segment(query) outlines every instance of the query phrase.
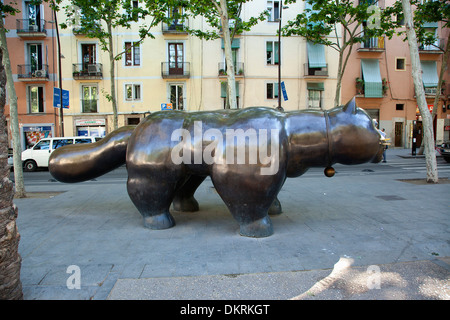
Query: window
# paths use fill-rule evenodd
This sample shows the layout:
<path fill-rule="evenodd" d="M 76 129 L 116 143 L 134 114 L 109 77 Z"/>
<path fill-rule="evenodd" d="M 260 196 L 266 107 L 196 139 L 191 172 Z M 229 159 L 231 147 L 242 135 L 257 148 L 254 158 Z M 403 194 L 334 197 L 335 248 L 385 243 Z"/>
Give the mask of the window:
<path fill-rule="evenodd" d="M 50 148 L 50 140 L 41 140 L 32 148 L 35 150 L 49 150 Z"/>
<path fill-rule="evenodd" d="M 319 109 L 323 108 L 322 107 L 322 93 L 324 90 L 324 83 L 309 82 L 307 83 L 308 97 L 308 108 Z"/>
<path fill-rule="evenodd" d="M 184 73 L 184 48 L 183 43 L 169 43 L 168 46 L 169 68 L 169 74 L 172 75 L 183 75 Z"/>
<path fill-rule="evenodd" d="M 72 145 L 73 143 L 73 139 L 55 139 L 53 142 L 53 149 L 56 149 L 63 146 L 68 145 Z"/>
<path fill-rule="evenodd" d="M 139 84 L 125 84 L 125 94 L 126 92 L 125 100 L 128 101 L 140 101 L 141 99 L 141 85 Z"/>
<path fill-rule="evenodd" d="M 399 71 L 405 71 L 406 69 L 406 59 L 404 58 L 396 58 L 396 70 Z"/>
<path fill-rule="evenodd" d="M 81 44 L 82 65 L 81 69 L 86 71 L 89 70 L 89 66 L 95 64 L 96 64 L 96 44 Z"/>
<path fill-rule="evenodd" d="M 43 68 L 43 64 L 42 45 L 40 44 L 28 44 L 27 47 L 28 54 L 27 59 L 28 59 L 27 70 L 30 74 L 30 75 L 34 76 L 36 71 L 44 69 Z"/>
<path fill-rule="evenodd" d="M 173 110 L 184 110 L 184 85 L 182 84 L 169 84 L 169 100 L 172 105 Z"/>
<path fill-rule="evenodd" d="M 272 1 L 267 1 L 267 9 L 269 13 L 269 16 L 268 21 L 272 21 L 273 22 L 278 21 L 278 20 L 280 17 L 280 1 L 276 0 Z"/>
<path fill-rule="evenodd" d="M 140 46 L 139 42 L 125 42 L 125 66 L 140 66 Z"/>
<path fill-rule="evenodd" d="M 43 87 L 39 86 L 29 86 L 28 89 L 28 103 L 29 113 L 43 113 L 44 111 L 44 98 Z"/>
<path fill-rule="evenodd" d="M 401 111 L 404 110 L 404 104 L 396 104 L 396 109 L 397 111 Z"/>
<path fill-rule="evenodd" d="M 278 41 L 267 41 L 266 44 L 266 60 L 268 65 L 278 65 L 279 51 L 279 45 Z"/>
<path fill-rule="evenodd" d="M 98 89 L 96 85 L 82 85 L 82 112 L 85 113 L 94 113 L 98 112 L 97 104 L 98 94 Z"/>
<path fill-rule="evenodd" d="M 315 90 L 308 90 L 308 108 L 316 108 L 316 109 L 321 107 L 320 100 L 321 102 L 321 91 Z"/>
<path fill-rule="evenodd" d="M 277 99 L 278 97 L 278 83 L 267 83 L 266 86 L 266 98 L 269 99 Z"/>

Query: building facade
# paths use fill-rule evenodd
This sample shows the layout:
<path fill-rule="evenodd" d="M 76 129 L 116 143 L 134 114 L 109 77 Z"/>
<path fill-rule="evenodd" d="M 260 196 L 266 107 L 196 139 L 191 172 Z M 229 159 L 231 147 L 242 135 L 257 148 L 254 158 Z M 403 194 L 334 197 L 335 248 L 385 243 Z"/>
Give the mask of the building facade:
<path fill-rule="evenodd" d="M 20 129 L 21 143 L 23 149 L 32 146 L 41 138 L 56 135 L 58 131 L 57 122 L 57 112 L 53 106 L 53 90 L 56 79 L 56 67 L 54 58 L 56 54 L 54 20 L 53 12 L 47 4 L 36 5 L 29 1 L 20 1 L 16 5 L 20 12 L 13 16 L 9 16 L 5 19 L 4 24 L 7 31 L 7 43 L 18 102 L 18 113 Z M 9 108 L 5 108 L 7 119 L 9 125 Z"/>
<path fill-rule="evenodd" d="M 412 145 L 414 122 L 417 126 L 417 147 L 421 144 L 422 120 L 417 105 L 414 88 L 414 84 L 411 75 L 412 69 L 408 43 L 401 37 L 395 36 L 391 39 L 383 37 L 370 39 L 364 43 L 358 44 L 352 53 L 343 79 L 342 94 L 342 102 L 355 96 L 358 106 L 365 109 L 371 116 L 379 122 L 379 129 L 385 129 L 392 146 L 410 148 Z M 437 35 L 437 39 L 435 45 L 419 45 L 419 51 L 424 85 L 427 103 L 430 110 L 432 109 L 442 63 L 443 52 L 450 30 L 443 28 L 443 22 L 437 23 L 428 23 L 423 26 Z M 435 138 L 437 143 L 449 140 L 450 102 L 450 71 L 447 66 L 444 77 L 445 82 L 440 93 L 436 119 L 434 123 Z M 380 7 L 393 5 L 394 0 L 380 1 Z"/>
<path fill-rule="evenodd" d="M 139 21 L 132 24 L 131 29 L 117 28 L 113 30 L 114 55 L 124 51 L 121 59 L 115 62 L 115 83 L 119 126 L 136 124 L 149 114 L 161 110 L 165 104 L 172 104 L 173 109 L 189 111 L 224 109 L 226 101 L 226 65 L 222 39 L 203 40 L 179 30 L 179 20 L 170 24 L 162 24 L 152 29 L 153 39 L 148 38 L 136 45 L 139 40 Z M 282 14 L 281 26 L 305 9 L 305 2 L 301 1 L 284 8 L 279 0 L 256 0 L 243 8 L 242 17 L 245 21 L 267 9 L 270 14 L 267 20 L 259 23 L 250 30 L 236 35 L 232 41 L 238 108 L 257 106 L 278 107 L 278 68 L 281 67 L 281 78 L 287 94 L 280 100 L 285 111 L 311 108 L 327 110 L 333 107 L 337 81 L 338 53 L 329 47 L 313 44 L 298 36 L 282 37 L 280 45 L 278 38 L 279 19 Z M 29 137 L 56 136 L 62 132 L 60 109 L 54 108 L 53 89 L 59 86 L 57 39 L 51 11 L 45 3 L 34 9 L 24 0 L 19 6 L 22 13 L 14 17 L 7 17 L 8 45 L 11 57 L 19 106 L 19 117 L 23 149 L 33 144 Z M 397 147 L 410 147 L 412 121 L 416 120 L 416 108 L 407 43 L 398 38 L 390 39 L 374 39 L 361 45 L 353 52 L 343 79 L 341 98 L 342 104 L 356 96 L 357 105 L 367 110 L 381 124 Z M 68 108 L 63 109 L 64 136 L 84 135 L 104 136 L 113 130 L 113 111 L 108 96 L 111 86 L 110 65 L 108 52 L 102 50 L 98 39 L 89 38 L 82 34 L 73 26 L 59 31 L 62 57 L 61 61 L 62 89 L 69 91 Z M 442 107 L 449 104 L 444 94 L 440 103 L 436 125 L 437 140 L 448 139 L 447 111 Z M 430 48 L 422 48 L 421 56 L 427 69 L 439 70 L 443 55 Z M 210 28 L 204 19 L 197 17 L 184 22 L 192 28 L 206 30 Z M 364 79 L 367 90 L 359 90 L 356 78 Z M 66 20 L 65 12 L 57 12 L 58 24 Z M 432 87 L 428 88 L 427 101 L 432 104 Z M 438 26 L 436 30 L 444 38 L 447 31 Z M 44 20 L 46 32 L 41 32 L 43 24 L 33 21 Z M 371 77 L 376 77 L 375 84 L 370 84 Z M 447 71 L 447 87 L 450 82 Z M 281 58 L 277 57 L 281 47 Z"/>

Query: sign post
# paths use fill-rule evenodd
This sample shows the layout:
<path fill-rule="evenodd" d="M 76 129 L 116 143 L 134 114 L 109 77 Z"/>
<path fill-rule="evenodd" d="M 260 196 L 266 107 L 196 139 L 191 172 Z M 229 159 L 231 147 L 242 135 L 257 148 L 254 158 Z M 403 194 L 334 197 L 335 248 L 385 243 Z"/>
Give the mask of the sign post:
<path fill-rule="evenodd" d="M 286 90 L 284 81 L 282 81 L 281 84 L 281 88 L 283 96 L 284 101 L 287 101 L 288 99 L 287 93 Z"/>
<path fill-rule="evenodd" d="M 61 108 L 61 104 L 60 89 L 56 87 L 54 87 L 53 94 L 53 107 L 57 108 Z M 63 89 L 62 100 L 63 108 L 69 109 L 69 91 Z"/>

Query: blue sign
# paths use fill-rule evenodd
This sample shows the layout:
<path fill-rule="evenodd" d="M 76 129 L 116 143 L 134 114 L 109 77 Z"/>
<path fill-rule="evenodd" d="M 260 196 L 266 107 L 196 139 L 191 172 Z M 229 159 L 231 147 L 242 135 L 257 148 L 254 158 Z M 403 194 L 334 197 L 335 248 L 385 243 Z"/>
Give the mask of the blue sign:
<path fill-rule="evenodd" d="M 281 84 L 281 88 L 284 100 L 285 101 L 289 100 L 288 99 L 288 98 L 286 90 L 284 81 L 282 81 Z"/>
<path fill-rule="evenodd" d="M 173 110 L 173 108 L 172 103 L 162 103 L 161 106 L 161 110 Z"/>
<path fill-rule="evenodd" d="M 60 89 L 55 87 L 54 86 L 53 103 L 53 107 L 58 108 L 60 108 Z M 63 96 L 62 94 L 63 102 L 63 108 L 69 108 L 69 91 L 63 89 Z"/>

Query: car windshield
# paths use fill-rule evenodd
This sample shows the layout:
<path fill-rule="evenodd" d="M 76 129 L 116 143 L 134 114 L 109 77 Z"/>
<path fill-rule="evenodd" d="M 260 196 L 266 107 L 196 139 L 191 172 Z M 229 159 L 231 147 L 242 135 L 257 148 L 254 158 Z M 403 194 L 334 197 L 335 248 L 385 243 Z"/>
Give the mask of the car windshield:
<path fill-rule="evenodd" d="M 40 141 L 35 145 L 33 149 L 36 150 L 48 150 L 50 145 L 50 141 L 48 140 L 42 140 Z"/>

